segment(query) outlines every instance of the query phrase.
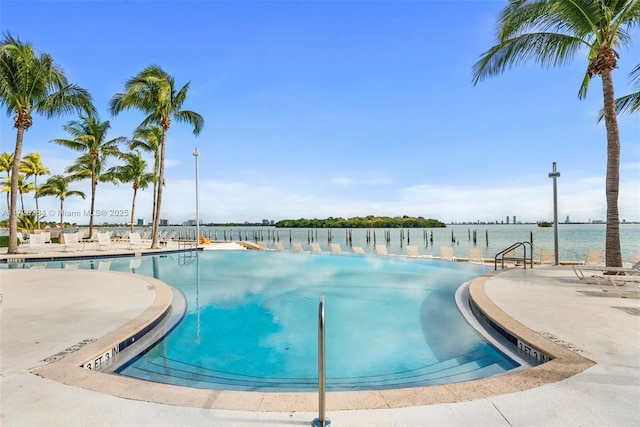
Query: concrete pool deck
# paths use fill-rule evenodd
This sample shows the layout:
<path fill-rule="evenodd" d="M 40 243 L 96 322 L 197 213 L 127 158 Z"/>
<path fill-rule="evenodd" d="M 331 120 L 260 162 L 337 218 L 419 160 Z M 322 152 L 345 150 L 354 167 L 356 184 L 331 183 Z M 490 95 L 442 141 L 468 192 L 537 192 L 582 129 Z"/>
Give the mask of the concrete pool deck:
<path fill-rule="evenodd" d="M 308 425 L 317 415 L 316 410 L 303 408 L 317 406 L 317 396 L 296 394 L 225 393 L 161 386 L 85 370 L 78 367 L 88 355 L 116 342 L 123 330 L 134 330 L 144 325 L 171 301 L 162 283 L 144 276 L 89 270 L 32 270 L 0 269 L 1 316 L 0 357 L 0 422 L 3 426 L 42 425 L 278 425 Z M 538 425 L 638 425 L 640 418 L 640 301 L 637 297 L 623 298 L 579 282 L 569 267 L 537 267 L 533 269 L 514 269 L 476 279 L 471 290 L 483 311 L 504 326 L 549 349 L 558 358 L 536 368 L 471 382 L 397 391 L 345 393 L 329 393 L 327 397 L 327 415 L 335 426 L 485 425 L 489 426 Z M 51 363 L 50 357 L 72 348 L 67 356 Z M 255 410 L 237 410 L 240 404 Z"/>

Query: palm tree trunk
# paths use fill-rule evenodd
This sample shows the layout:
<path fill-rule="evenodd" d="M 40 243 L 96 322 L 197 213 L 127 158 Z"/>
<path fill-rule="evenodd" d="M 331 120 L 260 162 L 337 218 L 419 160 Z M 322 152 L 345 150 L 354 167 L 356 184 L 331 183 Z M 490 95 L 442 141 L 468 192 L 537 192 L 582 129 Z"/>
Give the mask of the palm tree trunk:
<path fill-rule="evenodd" d="M 11 210 L 10 192 L 7 192 L 6 196 L 7 206 L 7 212 L 10 212 Z M 12 172 L 7 172 L 7 179 L 8 183 L 10 181 L 11 173 Z"/>
<path fill-rule="evenodd" d="M 158 249 L 158 240 L 160 216 L 161 209 L 162 195 L 164 176 L 165 144 L 166 146 L 166 128 L 163 128 L 161 147 L 160 161 L 157 197 L 155 215 L 153 227 L 151 249 Z"/>
<path fill-rule="evenodd" d="M 37 176 L 37 175 L 38 174 L 34 175 L 34 186 L 36 211 L 36 217 L 37 229 L 40 229 L 40 216 L 38 198 Z"/>
<path fill-rule="evenodd" d="M 622 261 L 619 230 L 619 216 L 618 205 L 619 183 L 620 151 L 620 139 L 616 113 L 615 110 L 615 100 L 611 70 L 607 70 L 601 73 L 603 87 L 604 103 L 604 114 L 607 138 L 607 162 L 606 185 L 607 217 L 605 250 L 606 254 L 606 265 L 610 267 L 622 267 Z"/>
<path fill-rule="evenodd" d="M 156 210 L 157 200 L 157 191 L 159 176 L 159 154 L 157 150 L 154 154 L 154 178 L 153 197 L 152 220 L 152 225 L 155 221 Z"/>
<path fill-rule="evenodd" d="M 135 204 L 136 197 L 137 191 L 137 189 L 134 185 L 133 190 L 134 190 L 133 195 L 132 205 L 131 214 L 130 231 L 133 232 L 134 232 Z"/>
<path fill-rule="evenodd" d="M 95 202 L 95 196 L 97 184 L 96 169 L 96 160 L 94 156 L 92 159 L 91 182 L 91 204 L 90 211 L 89 234 L 90 239 L 93 235 L 94 214 Z"/>
<path fill-rule="evenodd" d="M 13 163 L 11 178 L 10 205 L 9 218 L 10 233 L 9 234 L 8 254 L 18 254 L 17 233 L 17 213 L 15 207 L 17 202 L 18 184 L 21 154 L 23 142 L 24 131 L 24 127 L 20 126 L 17 129 L 16 145 L 15 148 Z"/>
<path fill-rule="evenodd" d="M 61 234 L 64 233 L 63 222 L 63 215 L 64 211 L 63 210 L 63 206 L 64 196 L 61 195 L 60 198 L 60 226 Z"/>

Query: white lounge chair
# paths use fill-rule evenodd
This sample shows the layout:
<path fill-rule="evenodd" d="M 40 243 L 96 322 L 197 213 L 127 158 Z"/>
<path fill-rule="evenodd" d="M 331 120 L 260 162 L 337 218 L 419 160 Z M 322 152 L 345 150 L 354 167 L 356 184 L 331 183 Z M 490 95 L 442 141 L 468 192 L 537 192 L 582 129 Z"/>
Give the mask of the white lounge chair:
<path fill-rule="evenodd" d="M 276 251 L 281 252 L 285 250 L 284 246 L 281 242 L 277 241 L 278 242 L 274 242 L 274 247 Z"/>
<path fill-rule="evenodd" d="M 340 243 L 331 243 L 330 246 L 330 253 L 333 254 L 340 254 L 341 252 L 341 248 L 339 244 Z"/>
<path fill-rule="evenodd" d="M 312 242 L 311 244 L 310 242 L 310 247 L 311 253 L 316 254 L 322 253 L 321 252 L 321 248 L 318 242 Z"/>
<path fill-rule="evenodd" d="M 582 263 L 585 265 L 601 265 L 603 264 L 602 259 L 603 261 L 603 251 L 601 250 L 587 250 L 586 252 L 585 261 Z"/>
<path fill-rule="evenodd" d="M 376 255 L 383 256 L 389 255 L 388 254 L 387 249 L 385 245 L 383 244 L 376 244 L 375 247 L 375 251 Z"/>
<path fill-rule="evenodd" d="M 540 264 L 547 264 L 551 265 L 555 264 L 555 250 L 551 249 L 540 249 Z"/>
<path fill-rule="evenodd" d="M 112 248 L 112 243 L 110 237 L 108 233 L 96 233 L 97 241 L 97 249 L 100 250 L 108 250 Z"/>
<path fill-rule="evenodd" d="M 142 241 L 139 233 L 137 232 L 131 232 L 133 233 L 129 233 L 129 236 L 128 249 L 139 249 L 143 247 Z"/>
<path fill-rule="evenodd" d="M 302 245 L 298 242 L 293 242 L 292 244 L 292 248 L 293 252 L 298 253 L 304 252 L 303 251 Z"/>
<path fill-rule="evenodd" d="M 78 239 L 78 233 L 63 233 L 63 249 L 65 252 L 75 250 L 82 250 L 83 248 L 82 243 Z"/>
<path fill-rule="evenodd" d="M 415 258 L 419 257 L 419 251 L 418 246 L 414 245 L 407 245 L 407 257 L 411 258 Z"/>
<path fill-rule="evenodd" d="M 627 297 L 622 292 L 634 292 L 640 297 L 640 271 L 632 269 L 626 269 L 632 272 L 628 274 L 623 273 L 617 274 L 613 274 L 593 275 L 592 278 L 595 279 L 597 284 L 603 292 L 607 292 L 612 289 L 616 291 L 620 297 L 625 298 Z M 624 288 L 626 284 L 631 286 L 627 288 Z"/>
<path fill-rule="evenodd" d="M 50 245 L 51 241 L 51 233 L 48 231 L 43 231 L 40 233 L 41 237 L 42 243 L 46 244 L 49 243 Z"/>
<path fill-rule="evenodd" d="M 259 249 L 265 251 L 268 249 L 266 243 L 263 241 L 259 241 L 258 244 Z"/>
<path fill-rule="evenodd" d="M 482 250 L 483 249 L 475 247 L 477 248 L 469 248 L 469 262 L 474 263 L 484 263 L 484 262 Z"/>
<path fill-rule="evenodd" d="M 42 238 L 41 234 L 29 234 L 28 248 L 28 252 L 31 254 L 32 250 L 36 252 L 46 252 L 46 247 L 42 239 Z"/>
<path fill-rule="evenodd" d="M 440 256 L 441 260 L 454 261 L 455 261 L 455 258 L 453 254 L 453 248 L 449 246 L 445 246 L 447 247 L 440 247 Z"/>
<path fill-rule="evenodd" d="M 353 246 L 352 249 L 353 253 L 358 254 L 366 254 L 366 253 L 362 247 L 358 246 Z"/>

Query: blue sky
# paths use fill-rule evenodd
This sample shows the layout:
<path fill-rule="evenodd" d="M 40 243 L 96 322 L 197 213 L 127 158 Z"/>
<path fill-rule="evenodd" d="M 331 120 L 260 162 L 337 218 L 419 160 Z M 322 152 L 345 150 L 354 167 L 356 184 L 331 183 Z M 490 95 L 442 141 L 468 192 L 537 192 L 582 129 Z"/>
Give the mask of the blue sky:
<path fill-rule="evenodd" d="M 553 220 L 551 163 L 558 162 L 559 217 L 580 221 L 606 218 L 605 192 L 606 140 L 604 124 L 595 120 L 602 103 L 601 79 L 593 79 L 587 99 L 577 100 L 578 88 L 587 65 L 583 54 L 570 65 L 549 70 L 529 63 L 472 87 L 471 68 L 482 53 L 494 44 L 495 21 L 504 1 L 59 1 L 0 1 L 0 27 L 52 56 L 71 80 L 90 91 L 101 117 L 112 122 L 109 137 L 130 136 L 143 117 L 133 110 L 111 118 L 107 105 L 113 95 L 124 90 L 124 82 L 150 64 L 157 64 L 174 77 L 178 86 L 191 82 L 185 107 L 205 117 L 205 130 L 196 138 L 187 125 L 174 122 L 168 134 L 163 216 L 176 223 L 195 217 L 195 160 L 191 153 L 198 147 L 200 217 L 204 222 L 257 221 L 264 219 L 346 217 L 372 215 L 406 215 L 436 218 L 446 222 L 503 220 L 507 214 L 521 221 Z M 620 219 L 640 221 L 640 117 L 619 117 L 621 144 Z M 48 141 L 68 137 L 61 127 L 77 115 L 48 120 L 35 115 L 33 125 L 25 134 L 23 153 L 39 152 L 52 173 L 61 173 L 79 154 Z M 132 191 L 129 184 L 114 185 L 102 183 L 97 188 L 97 209 L 109 212 L 130 209 Z M 626 74 L 637 64 L 640 31 L 634 31 L 636 45 L 620 51 L 619 69 L 613 73 L 617 97 L 632 91 Z M 1 151 L 13 151 L 16 136 L 11 116 L 0 117 Z M 151 218 L 151 188 L 138 195 L 136 217 Z M 89 199 L 70 198 L 65 201 L 65 211 L 89 210 Z M 40 209 L 56 211 L 50 220 L 57 218 L 58 199 L 41 198 Z M 78 182 L 72 187 L 89 193 L 89 182 Z M 35 207 L 31 195 L 25 197 L 26 209 Z"/>

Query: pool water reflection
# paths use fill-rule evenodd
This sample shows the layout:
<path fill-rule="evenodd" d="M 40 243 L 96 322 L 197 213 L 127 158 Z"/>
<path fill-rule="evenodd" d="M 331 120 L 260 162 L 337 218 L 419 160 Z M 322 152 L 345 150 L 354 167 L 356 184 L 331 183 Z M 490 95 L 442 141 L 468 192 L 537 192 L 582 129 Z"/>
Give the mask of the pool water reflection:
<path fill-rule="evenodd" d="M 489 376 L 515 368 L 517 364 L 487 343 L 468 326 L 455 305 L 454 293 L 461 284 L 488 271 L 488 267 L 471 264 L 389 257 L 343 255 L 339 256 L 247 251 L 205 251 L 190 255 L 176 254 L 144 258 L 134 272 L 153 276 L 179 289 L 186 295 L 188 307 L 184 319 L 167 337 L 144 354 L 120 370 L 121 374 L 147 380 L 200 388 L 272 391 L 313 391 L 317 389 L 317 311 L 319 295 L 325 294 L 327 390 L 370 390 L 430 385 L 462 381 Z M 123 260 L 114 260 L 110 268 L 128 270 L 129 265 Z"/>

